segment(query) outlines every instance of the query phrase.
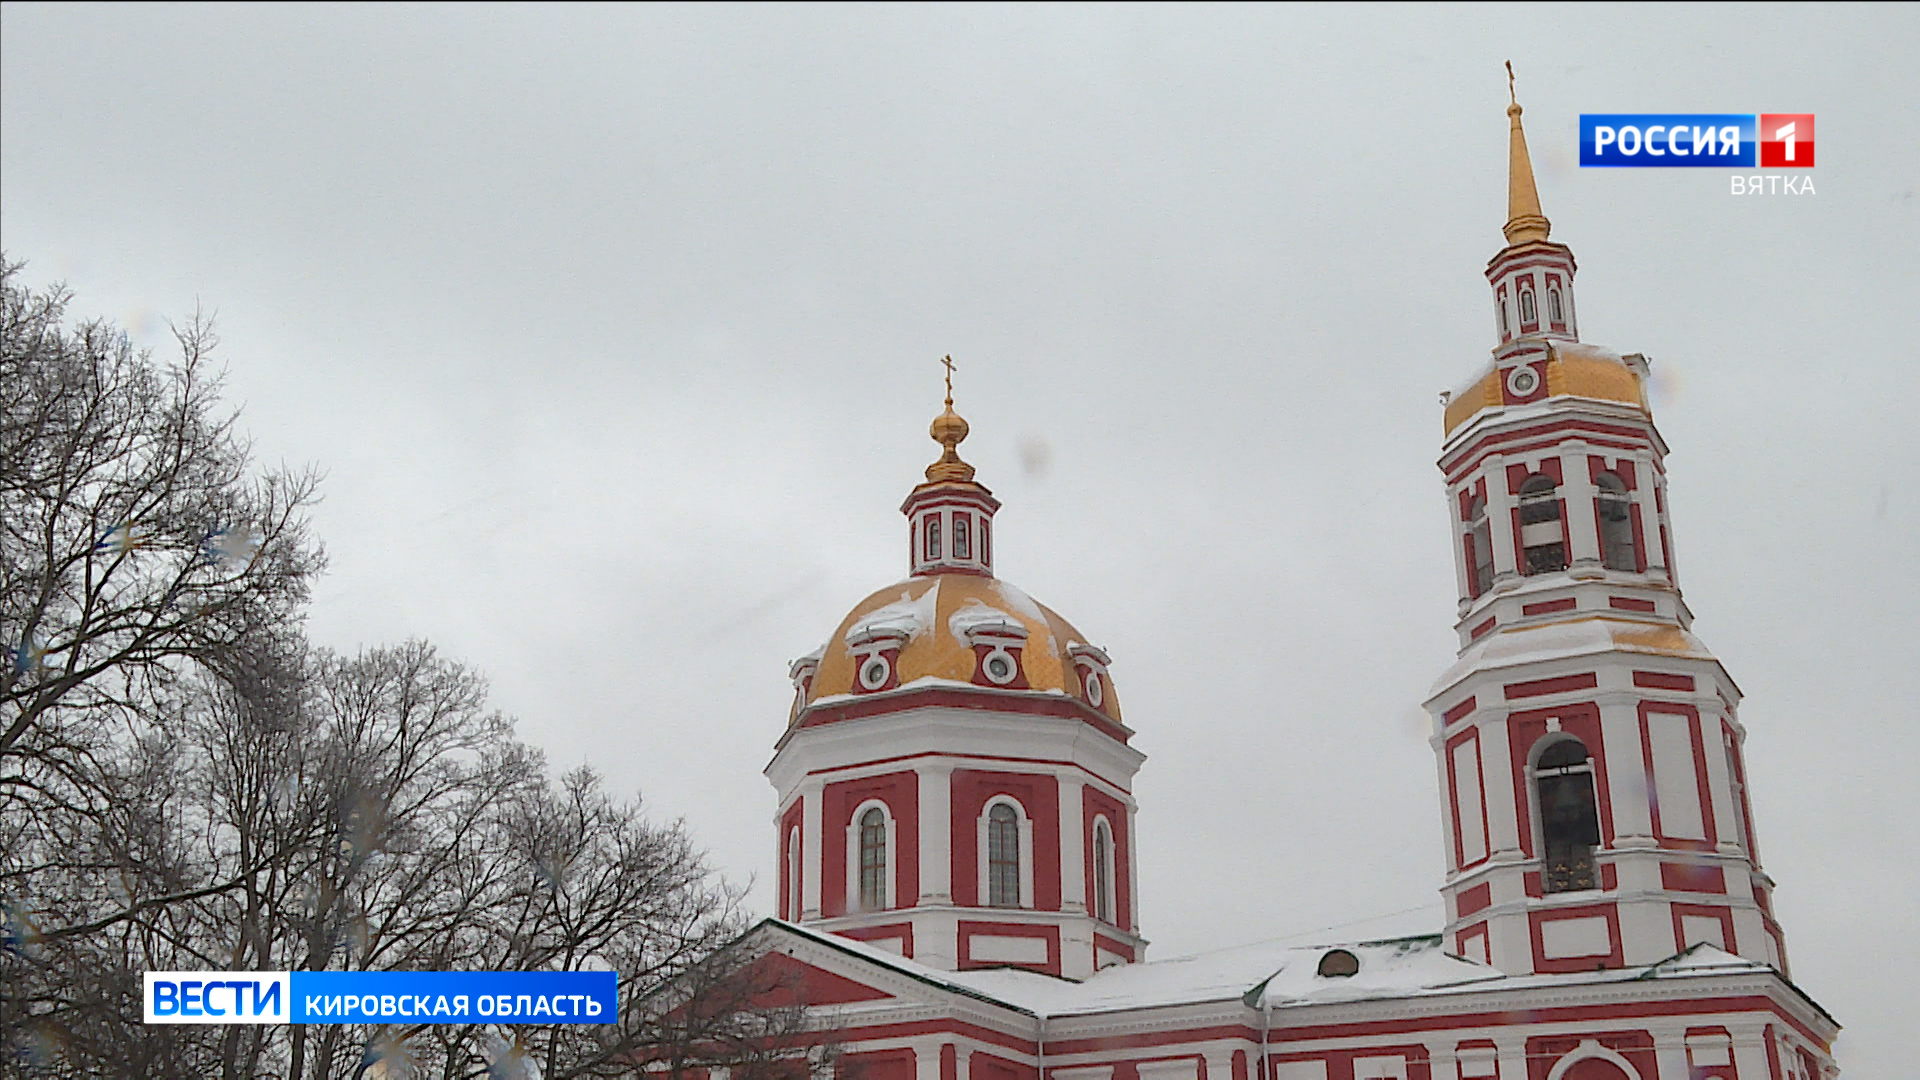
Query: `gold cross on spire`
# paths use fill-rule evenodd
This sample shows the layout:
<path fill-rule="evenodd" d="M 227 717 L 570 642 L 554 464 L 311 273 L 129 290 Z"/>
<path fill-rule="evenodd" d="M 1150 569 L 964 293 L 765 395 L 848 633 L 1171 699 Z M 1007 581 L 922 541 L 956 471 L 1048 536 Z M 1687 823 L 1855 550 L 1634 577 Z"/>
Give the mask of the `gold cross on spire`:
<path fill-rule="evenodd" d="M 930 428 L 930 436 L 944 448 L 941 459 L 927 468 L 926 475 L 929 482 L 970 482 L 974 477 L 974 468 L 958 458 L 956 446 L 968 436 L 969 428 L 967 422 L 953 411 L 952 380 L 955 365 L 950 354 L 942 358 L 941 363 L 945 367 L 946 390 L 945 411 L 935 418 Z"/>
<path fill-rule="evenodd" d="M 1505 62 L 1506 70 L 1509 78 L 1510 100 L 1510 104 L 1517 104 L 1517 96 L 1515 90 L 1515 78 L 1513 68 L 1510 60 Z"/>

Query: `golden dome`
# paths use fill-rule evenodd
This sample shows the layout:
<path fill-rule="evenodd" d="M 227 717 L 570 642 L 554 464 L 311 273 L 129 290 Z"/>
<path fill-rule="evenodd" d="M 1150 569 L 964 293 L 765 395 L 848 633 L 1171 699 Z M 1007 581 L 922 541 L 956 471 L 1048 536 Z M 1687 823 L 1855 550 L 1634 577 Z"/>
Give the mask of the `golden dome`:
<path fill-rule="evenodd" d="M 1606 350 L 1577 343 L 1557 342 L 1552 345 L 1546 365 L 1547 398 L 1572 397 L 1611 401 L 1631 406 L 1651 417 L 1642 377 L 1625 359 Z M 1465 390 L 1449 398 L 1444 413 L 1445 430 L 1448 435 L 1484 410 L 1501 407 L 1506 369 L 1496 366 Z"/>
<path fill-rule="evenodd" d="M 840 623 L 823 648 L 804 703 L 808 706 L 861 691 L 856 682 L 855 654 L 849 645 L 879 620 L 908 634 L 895 661 L 897 685 L 904 689 L 929 680 L 1001 693 L 1065 695 L 1119 723 L 1122 714 L 1110 680 L 1103 675 L 1097 705 L 1089 700 L 1082 667 L 1074 661 L 1075 646 L 1086 649 L 1086 638 L 1063 618 L 1006 582 L 980 574 L 953 573 L 917 576 L 879 590 L 862 600 Z M 1029 689 L 1002 691 L 975 683 L 977 652 L 962 635 L 969 624 L 993 619 L 995 615 L 1008 617 L 1026 632 L 1019 663 Z"/>

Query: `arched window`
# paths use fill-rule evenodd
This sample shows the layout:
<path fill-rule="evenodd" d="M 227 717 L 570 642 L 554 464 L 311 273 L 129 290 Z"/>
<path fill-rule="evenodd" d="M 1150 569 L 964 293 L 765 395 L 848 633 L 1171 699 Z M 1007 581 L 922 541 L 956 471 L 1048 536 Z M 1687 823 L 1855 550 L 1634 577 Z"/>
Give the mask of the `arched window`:
<path fill-rule="evenodd" d="M 787 870 L 787 909 L 786 918 L 796 922 L 800 920 L 802 907 L 801 855 L 800 832 L 797 828 L 789 831 L 786 856 Z"/>
<path fill-rule="evenodd" d="M 1497 307 L 1500 331 L 1503 338 L 1510 334 L 1509 316 L 1506 297 L 1502 293 L 1497 299 Z"/>
<path fill-rule="evenodd" d="M 962 513 L 955 513 L 953 519 L 953 554 L 956 559 L 971 559 L 971 540 L 968 516 Z"/>
<path fill-rule="evenodd" d="M 1021 902 L 1021 865 L 1019 815 L 1013 807 L 1005 803 L 998 803 L 991 808 L 987 821 L 988 857 L 988 905 L 1017 908 Z"/>
<path fill-rule="evenodd" d="M 1519 508 L 1525 568 L 1527 574 L 1547 573 L 1567 569 L 1564 529 L 1556 484 L 1551 477 L 1544 474 L 1535 474 L 1523 483 L 1519 492 Z"/>
<path fill-rule="evenodd" d="M 1565 323 L 1560 289 L 1551 287 L 1548 291 L 1549 313 L 1552 324 L 1561 324 Z"/>
<path fill-rule="evenodd" d="M 942 549 L 941 538 L 941 527 L 940 514 L 930 514 L 925 518 L 924 529 L 924 538 L 925 559 L 932 560 L 941 558 Z"/>
<path fill-rule="evenodd" d="M 1468 544 L 1469 592 L 1471 597 L 1478 598 L 1490 588 L 1494 574 L 1490 524 L 1488 519 L 1486 501 L 1476 497 L 1469 508 L 1467 540 Z"/>
<path fill-rule="evenodd" d="M 1545 892 L 1554 893 L 1598 888 L 1594 849 L 1601 841 L 1594 782 L 1594 770 L 1586 745 L 1571 735 L 1547 736 L 1551 740 L 1539 754 L 1533 770 L 1543 846 L 1542 875 Z"/>
<path fill-rule="evenodd" d="M 1613 472 L 1601 473 L 1597 483 L 1597 502 L 1603 565 L 1609 569 L 1631 571 L 1638 570 L 1638 557 L 1630 517 L 1630 496 L 1623 481 Z"/>
<path fill-rule="evenodd" d="M 859 907 L 866 911 L 879 910 L 887 907 L 887 825 L 885 813 L 879 807 L 872 807 L 862 815 L 859 830 Z"/>
<path fill-rule="evenodd" d="M 1519 292 L 1520 314 L 1521 321 L 1523 325 L 1535 323 L 1537 318 L 1533 292 L 1528 288 L 1522 288 Z"/>
<path fill-rule="evenodd" d="M 1095 823 L 1094 836 L 1094 881 L 1093 914 L 1096 919 L 1110 923 L 1115 922 L 1113 898 L 1114 891 L 1113 882 L 1114 855 L 1110 828 L 1105 820 L 1100 820 Z"/>

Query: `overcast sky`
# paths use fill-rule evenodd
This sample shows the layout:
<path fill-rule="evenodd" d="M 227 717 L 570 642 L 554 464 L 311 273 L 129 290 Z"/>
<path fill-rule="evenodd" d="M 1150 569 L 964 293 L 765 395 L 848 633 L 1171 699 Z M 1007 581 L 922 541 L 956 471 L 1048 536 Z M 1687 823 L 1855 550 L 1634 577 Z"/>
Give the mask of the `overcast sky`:
<path fill-rule="evenodd" d="M 1669 460 L 1678 569 L 1700 633 L 1743 687 L 1754 814 L 1798 983 L 1847 1025 L 1838 1051 L 1851 1076 L 1899 1075 L 1920 995 L 1920 801 L 1915 784 L 1920 522 L 1915 315 L 1920 311 L 1920 8 L 793 8 L 97 7 L 8 4 L 0 15 L 0 228 L 30 283 L 66 280 L 82 315 L 107 315 L 152 346 L 199 301 L 218 312 L 230 389 L 263 456 L 327 470 L 316 526 L 332 556 L 308 625 L 315 641 L 342 650 L 418 636 L 475 665 L 557 769 L 589 762 L 664 817 L 684 816 L 721 866 L 771 906 L 774 794 L 760 774 L 787 716 L 786 662 L 818 646 L 853 602 L 906 573 L 898 504 L 938 449 L 926 437 L 950 351 L 979 478 L 998 494 L 997 569 L 1108 648 L 1138 748 L 1143 920 L 1158 957 L 1273 937 L 1364 938 L 1440 927 L 1439 807 L 1422 698 L 1453 655 L 1454 584 L 1439 472 L 1440 393 L 1484 365 L 1494 332 L 1482 267 L 1503 241 L 1507 58 L 1515 63 L 1546 214 L 1581 262 L 1576 287 L 1586 340 L 1650 355 Z M 1579 112 L 1815 112 L 1817 195 L 1731 196 L 1726 170 L 1579 170 Z"/>

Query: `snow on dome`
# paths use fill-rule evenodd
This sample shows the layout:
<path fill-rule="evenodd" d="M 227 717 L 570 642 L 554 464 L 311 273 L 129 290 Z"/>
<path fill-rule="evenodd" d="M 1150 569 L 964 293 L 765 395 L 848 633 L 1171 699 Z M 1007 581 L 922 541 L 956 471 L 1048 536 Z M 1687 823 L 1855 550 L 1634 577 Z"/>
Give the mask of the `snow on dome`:
<path fill-rule="evenodd" d="M 1107 676 L 1098 705 L 1088 701 L 1085 681 L 1065 646 L 1086 638 L 1067 621 L 1014 586 L 980 574 L 950 573 L 916 576 L 873 593 L 856 605 L 828 640 L 802 709 L 859 695 L 852 646 L 885 634 L 903 639 L 895 664 L 899 689 L 944 685 L 989 690 L 975 680 L 976 652 L 967 639 L 968 632 L 999 625 L 1024 631 L 1025 642 L 1017 647 L 1028 690 L 990 690 L 995 693 L 1065 695 L 1120 724 L 1121 710 Z"/>
<path fill-rule="evenodd" d="M 940 584 L 935 579 L 934 586 L 915 598 L 910 591 L 902 593 L 899 599 L 874 610 L 852 623 L 845 631 L 842 639 L 850 644 L 882 634 L 890 634 L 911 640 L 924 634 L 933 624 Z"/>
<path fill-rule="evenodd" d="M 968 640 L 972 631 L 983 630 L 990 632 L 1013 633 L 1019 636 L 1025 636 L 1026 632 L 1021 622 L 1008 613 L 985 604 L 972 597 L 949 617 L 947 625 L 953 636 L 963 641 Z"/>
<path fill-rule="evenodd" d="M 1624 356 L 1612 349 L 1578 342 L 1553 341 L 1545 358 L 1546 399 L 1573 397 L 1615 402 L 1649 413 L 1644 383 L 1648 373 L 1646 358 L 1637 354 Z M 1491 410 L 1511 411 L 1531 406 L 1505 407 L 1502 389 L 1507 369 L 1492 363 L 1483 372 L 1450 393 L 1445 400 L 1443 426 L 1449 436 L 1478 414 Z"/>
<path fill-rule="evenodd" d="M 1436 696 L 1475 672 L 1620 650 L 1713 659 L 1703 643 L 1688 631 L 1666 626 L 1643 626 L 1597 617 L 1541 626 L 1501 629 L 1476 641 L 1433 684 L 1430 696 Z"/>

